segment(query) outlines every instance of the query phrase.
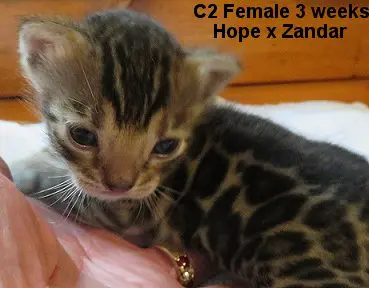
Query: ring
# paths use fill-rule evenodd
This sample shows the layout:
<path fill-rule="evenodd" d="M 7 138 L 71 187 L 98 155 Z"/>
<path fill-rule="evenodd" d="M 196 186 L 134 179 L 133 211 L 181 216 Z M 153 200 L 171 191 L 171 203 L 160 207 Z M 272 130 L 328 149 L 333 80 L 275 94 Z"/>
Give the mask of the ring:
<path fill-rule="evenodd" d="M 174 255 L 174 253 L 172 253 L 166 248 L 161 246 L 157 246 L 159 249 L 169 256 L 174 264 L 175 264 L 176 268 L 177 279 L 183 287 L 189 288 L 194 287 L 194 283 L 195 273 L 189 257 L 185 254 L 179 255 Z"/>

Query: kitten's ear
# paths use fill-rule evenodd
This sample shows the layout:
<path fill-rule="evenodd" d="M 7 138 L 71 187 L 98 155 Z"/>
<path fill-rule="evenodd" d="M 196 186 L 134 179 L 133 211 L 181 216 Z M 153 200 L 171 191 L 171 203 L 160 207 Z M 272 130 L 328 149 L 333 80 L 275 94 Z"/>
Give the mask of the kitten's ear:
<path fill-rule="evenodd" d="M 191 70 L 194 70 L 197 80 L 199 86 L 200 92 L 203 97 L 216 96 L 217 93 L 230 83 L 234 76 L 240 72 L 241 66 L 238 60 L 234 57 L 228 54 L 219 53 L 201 50 L 196 50 L 188 53 L 186 60 L 187 67 L 191 67 Z"/>
<path fill-rule="evenodd" d="M 19 28 L 19 44 L 20 62 L 26 77 L 30 79 L 35 88 L 41 83 L 37 83 L 36 74 L 44 73 L 51 72 L 50 71 L 58 60 L 64 60 L 74 53 L 75 53 L 74 48 L 83 49 L 87 43 L 85 37 L 72 26 L 64 23 L 53 20 L 45 20 L 37 18 L 30 18 L 23 21 Z"/>

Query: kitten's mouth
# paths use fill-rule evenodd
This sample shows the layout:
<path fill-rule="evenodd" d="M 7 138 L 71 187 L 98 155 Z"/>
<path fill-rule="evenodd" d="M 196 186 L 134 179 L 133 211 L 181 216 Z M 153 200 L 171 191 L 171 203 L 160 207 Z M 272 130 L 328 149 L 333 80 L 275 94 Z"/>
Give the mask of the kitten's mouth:
<path fill-rule="evenodd" d="M 147 185 L 140 187 L 134 187 L 130 189 L 112 189 L 104 188 L 106 189 L 88 188 L 84 189 L 86 192 L 92 196 L 99 198 L 103 200 L 107 200 L 130 199 L 136 199 L 138 200 L 143 199 L 150 196 L 156 189 L 156 185 L 150 184 L 152 185 Z"/>

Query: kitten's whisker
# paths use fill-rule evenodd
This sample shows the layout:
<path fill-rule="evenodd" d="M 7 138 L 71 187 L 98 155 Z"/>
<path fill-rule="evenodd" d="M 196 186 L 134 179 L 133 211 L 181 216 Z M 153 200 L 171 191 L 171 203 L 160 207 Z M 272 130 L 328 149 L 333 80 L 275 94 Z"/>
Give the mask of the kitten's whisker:
<path fill-rule="evenodd" d="M 139 200 L 139 206 L 138 211 L 135 218 L 133 222 L 136 223 L 138 221 L 142 208 L 143 204 L 143 200 Z"/>
<path fill-rule="evenodd" d="M 163 189 L 163 190 L 171 192 L 178 195 L 181 195 L 184 194 L 179 191 L 175 190 L 172 188 L 161 185 L 159 185 L 158 188 Z"/>
<path fill-rule="evenodd" d="M 57 176 L 48 176 L 49 179 L 59 178 L 63 178 L 71 176 L 68 174 L 67 175 Z"/>
<path fill-rule="evenodd" d="M 53 202 L 53 203 L 48 206 L 51 207 L 58 203 L 60 201 L 61 201 L 62 198 L 66 196 L 64 195 L 67 194 L 75 187 L 73 186 L 71 186 L 67 192 L 63 191 L 63 193 L 61 193 L 60 197 Z"/>
<path fill-rule="evenodd" d="M 69 215 L 71 212 L 76 203 L 77 202 L 73 200 L 77 197 L 78 193 L 75 192 L 78 191 L 79 188 L 75 186 L 74 189 L 67 198 L 62 200 L 63 202 L 70 198 L 68 204 L 64 210 L 63 214 L 62 215 L 65 219 L 66 222 L 68 215 L 67 218 L 65 215 L 68 210 L 69 210 L 69 207 L 72 203 L 72 205 L 68 214 Z"/>
<path fill-rule="evenodd" d="M 79 104 L 87 109 L 89 109 L 89 107 L 85 104 L 78 100 L 74 98 L 67 98 L 70 100 L 78 104 Z M 76 111 L 79 112 L 83 112 L 81 111 Z"/>
<path fill-rule="evenodd" d="M 144 203 L 145 205 L 151 214 L 150 206 L 149 208 L 149 202 L 147 198 L 142 199 L 144 200 Z"/>
<path fill-rule="evenodd" d="M 68 219 L 74 208 L 78 202 L 79 199 L 81 194 L 81 190 L 80 189 L 75 193 L 76 197 L 76 200 L 74 196 L 73 199 L 70 201 L 74 203 L 73 204 L 66 217 L 66 219 Z"/>
<path fill-rule="evenodd" d="M 94 105 L 95 109 L 95 111 L 97 110 L 96 106 L 97 102 L 96 103 L 97 99 L 94 94 L 86 73 L 84 68 L 80 60 L 79 62 L 80 66 L 82 70 L 84 77 L 86 81 L 86 85 L 87 84 L 91 95 L 93 100 L 95 101 Z"/>
<path fill-rule="evenodd" d="M 41 118 L 41 112 L 39 108 L 38 107 L 40 106 L 35 103 L 36 102 L 31 100 L 35 98 L 33 97 L 22 97 L 21 99 L 17 98 L 16 99 L 21 105 L 27 109 L 30 113 L 38 118 Z M 28 94 L 27 92 L 26 94 Z"/>
<path fill-rule="evenodd" d="M 156 215 L 155 206 L 154 208 L 154 203 L 152 195 L 151 194 L 149 198 L 148 196 L 148 200 L 150 204 L 151 209 L 151 213 L 154 215 Z"/>
<path fill-rule="evenodd" d="M 141 201 L 141 209 L 144 213 L 148 213 L 146 212 L 147 208 L 147 207 L 145 203 L 146 203 L 145 201 Z M 145 219 L 145 217 L 141 217 L 140 225 L 142 225 L 140 226 L 144 225 Z"/>
<path fill-rule="evenodd" d="M 77 209 L 76 217 L 75 215 L 74 222 L 78 223 L 76 222 L 78 222 L 78 217 L 81 211 L 82 208 L 83 210 L 83 203 L 86 196 L 86 195 L 82 189 L 80 188 L 79 188 L 81 199 Z"/>
<path fill-rule="evenodd" d="M 41 158 L 44 162 L 53 167 L 62 170 L 66 170 L 67 168 L 67 163 L 59 154 L 52 150 L 48 152 L 53 156 L 51 157 L 55 157 L 58 161 L 57 164 L 56 162 L 53 158 L 52 160 L 49 158 Z M 45 134 L 50 138 L 50 137 L 49 133 L 44 131 Z M 64 166 L 60 166 L 56 165 L 59 164 L 62 163 L 66 165 Z"/>
<path fill-rule="evenodd" d="M 71 201 L 68 202 L 68 204 L 64 210 L 62 214 L 63 219 L 64 217 L 64 222 L 67 220 L 65 216 L 65 215 L 68 210 L 70 205 L 73 201 L 73 197 L 71 200 Z M 74 195 L 75 197 L 75 194 L 71 194 Z"/>
<path fill-rule="evenodd" d="M 70 188 L 73 187 L 73 183 L 71 182 L 72 183 L 67 183 L 62 186 L 58 187 L 59 188 L 55 191 L 42 196 L 37 196 L 38 199 L 41 199 L 49 197 L 55 195 L 59 193 L 61 193 Z"/>
<path fill-rule="evenodd" d="M 169 196 L 163 192 L 157 189 L 156 189 L 155 193 L 156 192 L 161 196 L 167 200 L 171 202 L 174 202 L 174 200 Z"/>
<path fill-rule="evenodd" d="M 143 199 L 145 200 L 146 203 L 147 208 L 148 207 L 150 214 L 154 214 L 153 213 L 152 205 L 150 199 L 152 198 L 148 197 Z"/>
<path fill-rule="evenodd" d="M 37 192 L 32 195 L 37 195 L 44 192 L 57 188 L 61 186 L 62 186 L 68 182 L 72 181 L 70 180 L 72 179 L 68 179 L 60 183 L 48 188 Z"/>
<path fill-rule="evenodd" d="M 159 206 L 160 202 L 160 198 L 158 196 L 155 192 L 154 190 L 154 194 L 153 192 L 152 197 L 150 197 L 153 203 L 153 207 L 154 217 L 155 218 L 161 219 L 162 218 L 161 215 L 162 214 L 160 209 Z"/>
<path fill-rule="evenodd" d="M 178 204 L 185 195 L 185 193 L 180 193 L 180 192 L 168 187 L 162 186 L 159 185 L 155 191 L 153 195 L 158 196 L 154 194 L 157 193 L 171 202 L 171 207 L 178 205 Z M 171 217 L 170 213 L 168 216 L 167 212 L 169 211 L 163 211 L 160 216 L 158 220 L 160 222 Z M 168 195 L 164 192 L 171 192 L 177 195 L 179 195 L 178 199 L 173 199 Z M 159 190 L 161 189 L 165 190 L 163 191 Z"/>
<path fill-rule="evenodd" d="M 83 221 L 83 217 L 84 216 L 80 217 L 82 211 L 84 211 L 88 208 L 91 201 L 88 200 L 91 200 L 88 196 L 84 191 L 83 189 L 79 189 L 81 190 L 82 198 L 79 205 L 76 216 L 75 217 L 75 222 L 78 223 L 82 223 Z"/>
<path fill-rule="evenodd" d="M 68 189 L 73 187 L 74 184 L 72 183 L 70 183 L 65 186 L 61 188 L 60 189 L 42 196 L 36 198 L 41 199 L 42 199 L 50 197 L 54 195 L 59 194 L 64 192 Z"/>
<path fill-rule="evenodd" d="M 75 102 L 84 107 L 88 110 L 89 110 L 89 107 L 84 104 L 81 102 L 73 98 L 69 98 L 69 100 L 72 100 L 70 101 Z M 84 116 L 86 115 L 85 111 L 80 110 L 82 109 L 78 109 L 75 107 L 73 107 L 74 111 L 78 112 L 80 115 L 84 115 Z"/>
<path fill-rule="evenodd" d="M 63 200 L 62 198 L 62 202 L 65 202 L 66 201 L 76 193 L 77 190 L 78 192 L 78 187 L 74 186 L 73 188 L 75 189 L 70 189 L 72 190 L 68 193 L 67 194 L 64 198 Z"/>

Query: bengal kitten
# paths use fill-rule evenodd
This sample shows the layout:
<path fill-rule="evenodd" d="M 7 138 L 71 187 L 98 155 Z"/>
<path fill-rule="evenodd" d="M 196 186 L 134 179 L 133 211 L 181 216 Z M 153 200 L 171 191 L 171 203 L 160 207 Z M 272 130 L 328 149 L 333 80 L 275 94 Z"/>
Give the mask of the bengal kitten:
<path fill-rule="evenodd" d="M 229 55 L 197 50 L 186 50 L 164 29 L 148 17 L 125 10 L 96 13 L 77 23 L 54 19 L 29 18 L 21 24 L 19 46 L 23 71 L 36 91 L 49 136 L 51 153 L 43 152 L 13 168 L 16 184 L 26 193 L 85 223 L 106 228 L 125 237 L 135 231 L 145 236 L 146 245 L 159 244 L 179 250 L 194 250 L 213 260 L 221 270 L 243 279 L 251 287 L 308 288 L 369 287 L 369 199 L 368 195 L 369 165 L 363 158 L 336 146 L 307 140 L 267 120 L 239 112 L 230 106 L 217 104 L 215 96 L 239 70 L 239 63 Z M 57 170 L 42 159 L 53 154 L 59 165 L 65 165 L 65 169 Z"/>

